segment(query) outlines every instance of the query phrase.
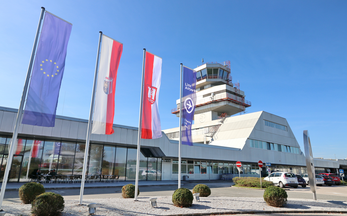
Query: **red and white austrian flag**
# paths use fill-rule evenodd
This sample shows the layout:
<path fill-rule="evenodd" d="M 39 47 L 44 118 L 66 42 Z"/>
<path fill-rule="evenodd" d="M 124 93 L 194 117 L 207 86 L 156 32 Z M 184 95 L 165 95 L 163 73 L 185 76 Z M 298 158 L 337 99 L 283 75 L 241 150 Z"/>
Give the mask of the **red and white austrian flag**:
<path fill-rule="evenodd" d="M 115 108 L 115 91 L 117 75 L 118 68 L 123 48 L 123 44 L 116 41 L 102 34 L 102 40 L 99 63 L 97 81 L 95 96 L 94 106 L 94 110 L 93 123 L 92 133 L 99 134 L 113 134 L 113 123 Z"/>
<path fill-rule="evenodd" d="M 150 53 L 146 51 L 145 68 L 143 96 L 142 116 L 141 133 L 141 138 L 146 139 L 154 139 L 159 138 L 162 136 L 160 120 L 158 107 L 158 103 L 159 93 L 161 82 L 162 60 L 161 58 Z"/>

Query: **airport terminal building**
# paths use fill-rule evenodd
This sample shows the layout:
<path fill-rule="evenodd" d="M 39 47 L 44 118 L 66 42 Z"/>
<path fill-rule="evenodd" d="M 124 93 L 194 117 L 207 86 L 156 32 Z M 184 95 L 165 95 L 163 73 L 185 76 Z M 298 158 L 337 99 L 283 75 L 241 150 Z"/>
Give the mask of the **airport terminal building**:
<path fill-rule="evenodd" d="M 215 63 L 206 63 L 196 68 L 197 74 L 197 99 L 193 127 L 192 125 L 193 146 L 181 146 L 182 165 L 182 174 L 196 180 L 220 179 L 223 174 L 238 174 L 236 167 L 236 161 L 242 161 L 242 175 L 253 176 L 259 176 L 258 161 L 261 160 L 269 165 L 263 167 L 262 174 L 266 175 L 267 170 L 290 171 L 294 173 L 306 173 L 305 157 L 286 119 L 282 117 L 263 111 L 241 114 L 251 103 L 245 100 L 245 93 L 239 87 L 231 82 L 230 69 L 227 65 Z M 62 116 L 56 116 L 55 127 L 50 128 L 27 125 L 21 125 L 18 136 L 18 143 L 11 167 L 9 182 L 28 181 L 32 173 L 38 170 L 45 173 L 53 169 L 62 176 L 73 176 L 77 177 L 81 175 L 84 157 L 86 133 L 88 120 Z M 110 135 L 91 134 L 87 174 L 101 181 L 112 178 L 122 181 L 131 181 L 135 180 L 136 151 L 138 128 L 119 125 L 114 125 L 114 134 Z M 141 140 L 141 157 L 139 175 L 141 180 L 174 180 L 178 178 L 178 149 L 179 127 L 162 131 L 162 138 L 151 140 Z M 3 178 L 4 171 L 7 164 L 8 148 L 12 135 L 17 113 L 16 109 L 0 107 L 0 182 Z M 338 173 L 339 169 L 347 170 L 347 160 L 341 159 L 314 159 L 316 173 L 327 172 Z M 176 100 L 176 108 L 172 110 L 172 114 L 179 115 L 179 100 Z"/>

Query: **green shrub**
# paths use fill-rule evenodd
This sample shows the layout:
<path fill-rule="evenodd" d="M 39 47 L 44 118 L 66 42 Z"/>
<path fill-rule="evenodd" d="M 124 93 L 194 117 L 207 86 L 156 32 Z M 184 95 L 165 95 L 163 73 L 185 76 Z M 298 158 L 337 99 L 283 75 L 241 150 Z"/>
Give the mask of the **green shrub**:
<path fill-rule="evenodd" d="M 51 192 L 46 192 L 36 197 L 34 201 L 32 203 L 32 213 L 36 216 L 52 216 L 61 215 L 61 213 L 64 209 L 64 198 L 59 194 L 58 194 Z"/>
<path fill-rule="evenodd" d="M 202 184 L 200 184 L 196 185 L 193 189 L 193 193 L 200 193 L 200 197 L 208 197 L 211 193 L 211 192 L 210 188 L 206 185 Z"/>
<path fill-rule="evenodd" d="M 34 182 L 30 182 L 23 185 L 19 188 L 19 193 L 20 201 L 21 199 L 24 204 L 30 204 L 36 197 L 37 196 L 45 192 L 45 190 L 42 184 Z"/>
<path fill-rule="evenodd" d="M 174 205 L 174 206 L 181 207 L 188 207 L 192 206 L 193 199 L 193 195 L 191 191 L 189 189 L 183 188 L 179 188 L 173 193 L 172 197 L 172 201 Z"/>
<path fill-rule="evenodd" d="M 341 181 L 341 185 L 347 185 L 347 182 L 343 180 Z"/>
<path fill-rule="evenodd" d="M 255 187 L 260 188 L 260 182 L 259 178 L 255 177 L 235 177 L 232 179 L 236 186 L 247 187 Z M 262 188 L 266 188 L 270 186 L 273 186 L 273 184 L 272 182 L 263 180 L 263 177 L 262 180 Z"/>
<path fill-rule="evenodd" d="M 288 197 L 286 192 L 284 189 L 273 186 L 269 186 L 271 187 L 266 188 L 264 192 L 263 197 L 267 204 L 271 206 L 277 207 L 281 207 L 285 205 L 287 201 L 287 197 Z"/>
<path fill-rule="evenodd" d="M 135 194 L 135 185 L 131 184 L 126 184 L 128 185 L 124 185 L 122 188 L 122 197 L 125 198 L 134 198 Z M 138 193 L 137 195 L 141 194 L 140 193 L 139 187 L 138 189 Z"/>

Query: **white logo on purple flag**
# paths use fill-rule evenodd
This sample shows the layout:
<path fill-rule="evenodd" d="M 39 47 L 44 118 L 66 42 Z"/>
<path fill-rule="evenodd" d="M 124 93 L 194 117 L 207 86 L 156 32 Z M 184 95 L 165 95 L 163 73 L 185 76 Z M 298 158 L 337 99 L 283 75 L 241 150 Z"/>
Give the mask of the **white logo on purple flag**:
<path fill-rule="evenodd" d="M 187 98 L 184 102 L 184 106 L 186 110 L 189 114 L 193 112 L 195 106 L 193 100 L 191 98 Z"/>

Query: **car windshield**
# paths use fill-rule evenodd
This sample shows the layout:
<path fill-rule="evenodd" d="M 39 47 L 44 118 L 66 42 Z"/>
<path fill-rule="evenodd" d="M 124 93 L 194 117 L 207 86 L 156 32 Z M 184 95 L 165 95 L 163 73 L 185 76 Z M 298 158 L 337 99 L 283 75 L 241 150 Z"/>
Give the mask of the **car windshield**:
<path fill-rule="evenodd" d="M 319 175 L 315 175 L 316 178 L 323 178 L 323 177 Z"/>
<path fill-rule="evenodd" d="M 339 177 L 335 174 L 330 174 L 331 177 Z"/>

